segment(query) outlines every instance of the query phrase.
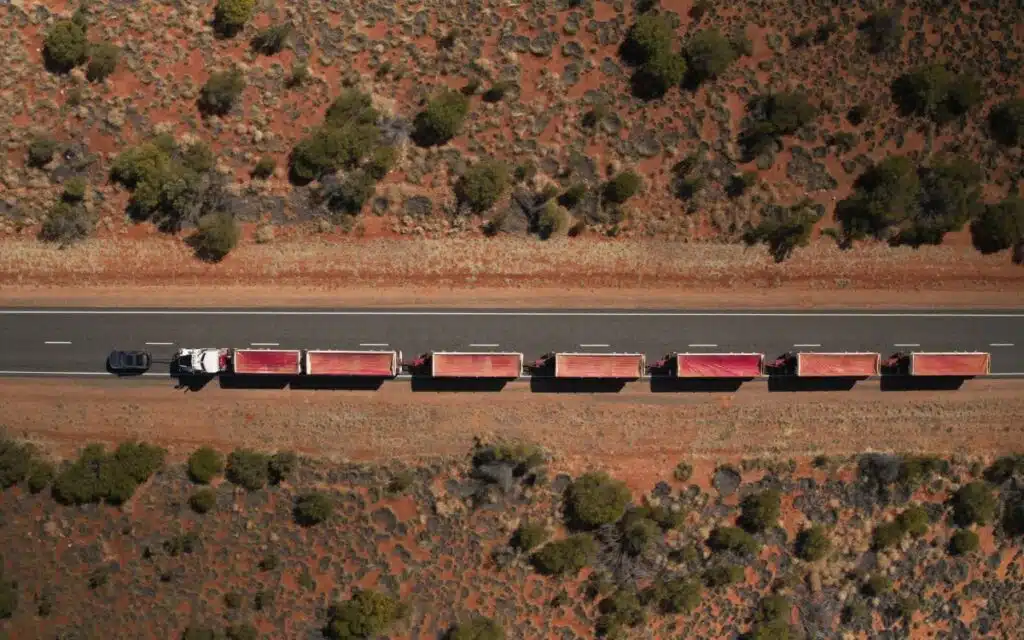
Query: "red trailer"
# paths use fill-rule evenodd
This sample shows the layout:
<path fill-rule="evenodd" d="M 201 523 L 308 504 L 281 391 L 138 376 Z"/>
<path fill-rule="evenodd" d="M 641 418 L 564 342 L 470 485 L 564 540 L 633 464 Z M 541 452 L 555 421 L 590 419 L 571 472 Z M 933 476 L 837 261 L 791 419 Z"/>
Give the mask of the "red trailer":
<path fill-rule="evenodd" d="M 534 363 L 532 369 L 537 372 L 548 372 L 557 378 L 588 379 L 640 379 L 646 371 L 645 355 L 635 353 L 549 353 Z"/>
<path fill-rule="evenodd" d="M 879 353 L 859 352 L 814 353 L 801 352 L 786 354 L 775 361 L 769 368 L 774 372 L 801 377 L 865 378 L 879 375 L 881 358 Z"/>
<path fill-rule="evenodd" d="M 990 375 L 991 358 L 989 353 L 981 352 L 913 352 L 896 354 L 887 362 L 887 366 L 899 374 L 914 376 L 929 376 L 968 377 Z"/>
<path fill-rule="evenodd" d="M 312 376 L 352 376 L 375 377 L 396 377 L 400 371 L 401 353 L 397 351 L 357 351 L 335 350 L 307 350 L 305 354 L 305 374 Z"/>
<path fill-rule="evenodd" d="M 232 369 L 235 374 L 250 375 L 297 375 L 301 374 L 302 354 L 300 350 L 239 349 L 234 349 L 232 353 Z"/>
<path fill-rule="evenodd" d="M 523 371 L 523 357 L 521 353 L 503 352 L 430 352 L 420 356 L 410 367 L 415 373 L 426 374 L 436 378 L 479 378 L 512 379 L 519 378 Z"/>
<path fill-rule="evenodd" d="M 748 379 L 762 376 L 764 355 L 757 353 L 674 353 L 668 355 L 652 368 L 668 373 L 676 378 L 697 378 L 701 379 L 728 378 Z"/>

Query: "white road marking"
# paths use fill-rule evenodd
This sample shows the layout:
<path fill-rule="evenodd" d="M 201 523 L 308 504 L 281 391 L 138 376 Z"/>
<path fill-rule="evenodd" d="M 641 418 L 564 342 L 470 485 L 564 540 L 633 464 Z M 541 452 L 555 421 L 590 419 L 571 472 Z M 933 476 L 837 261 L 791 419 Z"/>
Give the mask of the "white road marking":
<path fill-rule="evenodd" d="M 579 346 L 582 348 L 606 348 L 610 346 L 609 344 L 580 344 Z"/>
<path fill-rule="evenodd" d="M 809 317 L 880 318 L 994 318 L 1017 319 L 1024 318 L 1024 313 L 967 313 L 945 312 L 931 313 L 909 312 L 871 312 L 867 313 L 837 312 L 681 312 L 563 311 L 322 311 L 300 310 L 198 310 L 194 309 L 104 310 L 94 309 L 82 310 L 35 309 L 0 309 L 0 315 L 209 315 L 292 316 L 498 316 L 521 317 Z"/>
<path fill-rule="evenodd" d="M 273 342 L 253 342 L 255 343 L 250 343 L 250 346 L 279 346 L 279 343 Z"/>
<path fill-rule="evenodd" d="M 387 343 L 360 343 L 359 347 L 360 346 L 367 347 L 386 347 L 390 345 Z"/>
<path fill-rule="evenodd" d="M 173 342 L 146 342 L 145 344 L 149 346 L 170 346 L 174 344 Z"/>
<path fill-rule="evenodd" d="M 473 347 L 492 347 L 496 348 L 500 345 L 496 343 L 472 343 L 468 346 Z"/>
<path fill-rule="evenodd" d="M 69 341 L 68 341 L 47 341 L 43 344 L 52 345 L 69 345 L 73 343 Z"/>
<path fill-rule="evenodd" d="M 691 347 L 700 348 L 714 348 L 718 346 L 717 344 L 690 344 L 687 346 Z"/>
<path fill-rule="evenodd" d="M 892 346 L 899 347 L 920 347 L 920 344 L 914 343 L 894 343 L 894 345 Z"/>
<path fill-rule="evenodd" d="M 1015 345 L 1012 343 L 990 343 L 990 345 L 988 346 L 995 347 L 1012 347 Z"/>
<path fill-rule="evenodd" d="M 806 344 L 795 344 L 792 346 L 797 347 L 821 347 L 821 344 L 812 344 L 808 343 Z"/>

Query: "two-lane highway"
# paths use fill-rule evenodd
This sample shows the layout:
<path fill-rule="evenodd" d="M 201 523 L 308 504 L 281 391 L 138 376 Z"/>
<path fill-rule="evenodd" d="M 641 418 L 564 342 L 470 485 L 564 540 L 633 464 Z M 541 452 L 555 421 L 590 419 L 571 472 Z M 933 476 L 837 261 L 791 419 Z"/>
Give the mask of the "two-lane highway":
<path fill-rule="evenodd" d="M 279 309 L 0 309 L 0 375 L 83 375 L 103 372 L 107 355 L 113 349 L 146 349 L 165 362 L 178 347 L 262 347 L 344 349 L 399 349 L 408 357 L 430 350 L 517 351 L 532 359 L 548 351 L 644 352 L 650 361 L 672 351 L 760 351 L 770 358 L 790 350 L 825 351 L 875 351 L 886 356 L 898 350 L 949 351 L 987 351 L 991 353 L 993 375 L 1024 376 L 1024 313 L 1016 310 L 887 312 L 815 311 L 536 310 Z M 167 373 L 167 364 L 156 364 L 154 373 Z"/>

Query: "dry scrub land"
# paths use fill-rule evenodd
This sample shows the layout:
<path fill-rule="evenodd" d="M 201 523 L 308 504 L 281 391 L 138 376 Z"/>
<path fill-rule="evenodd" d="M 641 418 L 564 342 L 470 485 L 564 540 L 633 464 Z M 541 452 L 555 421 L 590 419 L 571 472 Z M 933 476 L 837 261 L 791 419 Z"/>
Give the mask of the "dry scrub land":
<path fill-rule="evenodd" d="M 6 282 L 33 284 L 295 283 L 314 288 L 377 283 L 454 286 L 538 286 L 759 287 L 1020 290 L 1021 275 L 1002 250 L 1020 243 L 1024 212 L 1018 201 L 1024 108 L 1019 104 L 1023 34 L 1014 3 L 909 2 L 893 13 L 850 4 L 834 8 L 805 3 L 563 0 L 544 2 L 323 2 L 89 3 L 13 1 L 4 7 L 0 120 L 0 273 Z M 199 254 L 220 264 L 198 264 L 182 241 L 201 221 Z M 38 234 L 62 245 L 90 235 L 98 238 L 66 251 L 34 246 Z M 978 254 L 966 226 L 971 220 L 990 234 Z M 830 247 L 837 242 L 869 245 L 843 253 Z M 234 8 L 235 28 L 225 29 L 227 8 Z M 664 74 L 676 80 L 650 95 Z M 771 247 L 741 250 L 742 239 Z"/>

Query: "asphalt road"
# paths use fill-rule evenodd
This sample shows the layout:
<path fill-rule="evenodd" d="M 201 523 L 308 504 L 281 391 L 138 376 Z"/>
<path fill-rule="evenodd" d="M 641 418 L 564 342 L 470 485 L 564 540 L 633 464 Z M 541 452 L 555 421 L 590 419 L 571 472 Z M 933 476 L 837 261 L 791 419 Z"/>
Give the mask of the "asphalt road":
<path fill-rule="evenodd" d="M 644 352 L 650 362 L 671 351 L 733 351 L 760 352 L 770 359 L 788 350 L 827 351 L 874 351 L 886 356 L 898 350 L 950 351 L 987 351 L 992 353 L 992 374 L 1024 376 L 1024 311 L 849 312 L 737 311 L 676 311 L 382 310 L 325 310 L 25 309 L 0 309 L 0 375 L 85 375 L 104 372 L 106 357 L 112 349 L 146 349 L 159 361 L 151 371 L 158 376 L 167 374 L 167 362 L 178 347 L 260 347 L 346 349 L 399 348 L 407 360 L 426 350 L 521 351 L 529 360 L 549 351 Z"/>

